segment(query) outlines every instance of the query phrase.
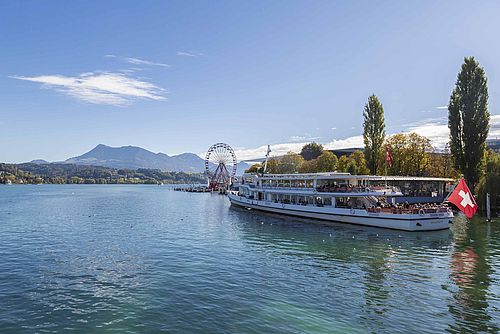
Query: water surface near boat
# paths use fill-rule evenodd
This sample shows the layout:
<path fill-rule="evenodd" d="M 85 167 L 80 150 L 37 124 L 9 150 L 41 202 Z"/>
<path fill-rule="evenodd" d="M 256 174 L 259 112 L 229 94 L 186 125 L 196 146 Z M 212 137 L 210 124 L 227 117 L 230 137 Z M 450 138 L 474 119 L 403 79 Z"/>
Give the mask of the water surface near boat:
<path fill-rule="evenodd" d="M 310 220 L 231 208 L 226 197 L 215 194 L 175 192 L 166 187 L 129 185 L 45 185 L 0 187 L 0 332 L 105 332 L 110 331 L 192 333 L 343 333 L 390 332 L 421 333 L 454 332 L 497 332 L 500 324 L 500 223 L 467 222 L 459 215 L 450 230 L 431 232 L 406 232 L 340 224 L 311 224 Z"/>

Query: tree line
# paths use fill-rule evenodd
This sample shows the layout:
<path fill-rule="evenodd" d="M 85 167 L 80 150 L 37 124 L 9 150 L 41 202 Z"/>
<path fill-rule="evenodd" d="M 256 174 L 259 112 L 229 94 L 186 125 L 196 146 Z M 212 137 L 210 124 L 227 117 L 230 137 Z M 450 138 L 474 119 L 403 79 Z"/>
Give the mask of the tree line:
<path fill-rule="evenodd" d="M 490 115 L 488 109 L 488 89 L 485 71 L 473 57 L 466 57 L 459 73 L 448 104 L 448 127 L 450 131 L 448 144 L 443 151 L 434 148 L 429 139 L 416 133 L 401 133 L 386 137 L 384 109 L 377 95 L 371 95 L 363 108 L 363 131 L 364 151 L 356 150 L 351 154 L 338 157 L 318 143 L 310 143 L 303 146 L 300 153 L 290 152 L 281 157 L 269 158 L 266 172 L 275 173 L 347 172 L 357 174 L 448 177 L 457 179 L 463 177 L 473 192 L 477 194 L 480 207 L 484 209 L 486 192 L 490 193 L 494 210 L 500 210 L 500 155 L 492 151 L 486 152 L 486 140 L 488 136 Z M 263 172 L 263 164 L 255 164 L 249 168 L 247 172 Z"/>
<path fill-rule="evenodd" d="M 201 173 L 167 172 L 155 169 L 116 169 L 98 166 L 86 166 L 70 164 L 36 164 L 32 163 L 16 164 L 10 164 L 0 163 L 0 183 L 8 183 L 8 181 L 13 183 L 36 184 L 149 184 L 172 183 L 182 184 L 203 183 L 207 182 L 205 176 Z"/>
<path fill-rule="evenodd" d="M 300 153 L 289 152 L 283 156 L 269 158 L 266 172 L 279 174 L 290 173 L 346 172 L 355 175 L 382 174 L 408 176 L 423 176 L 456 178 L 459 174 L 453 166 L 451 155 L 448 151 L 439 151 L 433 148 L 429 139 L 415 133 L 399 134 L 391 136 L 384 140 L 384 144 L 392 147 L 392 165 L 386 167 L 385 173 L 380 166 L 385 165 L 385 150 L 380 150 L 371 165 L 381 172 L 372 174 L 366 153 L 361 150 L 356 150 L 350 154 L 338 156 L 331 151 L 327 150 L 320 144 L 314 142 L 304 145 Z M 246 172 L 263 173 L 263 164 L 259 163 L 251 166 Z"/>

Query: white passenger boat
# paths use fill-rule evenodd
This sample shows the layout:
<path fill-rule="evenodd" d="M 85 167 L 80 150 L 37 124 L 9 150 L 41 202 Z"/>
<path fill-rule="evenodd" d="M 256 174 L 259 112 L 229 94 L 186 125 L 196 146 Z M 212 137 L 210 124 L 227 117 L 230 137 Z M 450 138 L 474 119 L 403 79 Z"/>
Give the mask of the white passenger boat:
<path fill-rule="evenodd" d="M 231 203 L 242 207 L 270 212 L 323 220 L 411 231 L 426 231 L 447 229 L 453 217 L 451 209 L 441 204 L 411 203 L 405 200 L 404 195 L 398 187 L 387 185 L 387 179 L 382 176 L 362 176 L 336 172 L 332 173 L 288 174 L 244 174 L 236 189 L 227 194 Z M 450 179 L 439 179 L 421 178 L 423 182 L 447 181 Z M 410 180 L 417 183 L 420 178 L 398 178 L 398 181 Z"/>

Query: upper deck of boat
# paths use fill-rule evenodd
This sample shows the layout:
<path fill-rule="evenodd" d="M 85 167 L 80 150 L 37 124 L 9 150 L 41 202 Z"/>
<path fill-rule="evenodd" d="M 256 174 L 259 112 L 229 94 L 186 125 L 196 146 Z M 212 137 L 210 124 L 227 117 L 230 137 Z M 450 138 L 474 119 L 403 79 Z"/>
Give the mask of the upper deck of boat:
<path fill-rule="evenodd" d="M 280 180 L 284 181 L 293 180 L 335 180 L 378 181 L 410 181 L 433 182 L 452 182 L 455 180 L 451 178 L 428 177 L 406 176 L 391 176 L 369 175 L 353 175 L 349 173 L 333 172 L 327 172 L 325 173 L 305 173 L 283 174 L 267 174 L 261 175 L 253 173 L 247 173 L 243 174 L 243 177 L 248 178 L 255 178 L 255 180 Z"/>

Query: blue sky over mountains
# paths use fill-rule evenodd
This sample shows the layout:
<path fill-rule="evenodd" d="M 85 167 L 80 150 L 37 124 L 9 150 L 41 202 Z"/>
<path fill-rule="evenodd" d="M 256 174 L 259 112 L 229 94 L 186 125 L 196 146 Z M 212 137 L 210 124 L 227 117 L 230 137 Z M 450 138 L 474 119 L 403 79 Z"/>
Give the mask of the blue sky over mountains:
<path fill-rule="evenodd" d="M 303 143 L 314 140 L 333 148 L 361 145 L 362 110 L 367 97 L 375 92 L 385 106 L 387 133 L 413 130 L 430 137 L 437 147 L 445 144 L 447 138 L 446 105 L 464 56 L 474 55 L 486 70 L 489 82 L 492 137 L 500 136 L 499 88 L 500 64 L 500 45 L 498 41 L 500 3 L 493 1 L 411 1 L 350 2 L 324 1 L 144 1 L 50 1 L 14 1 L 0 3 L 0 127 L 0 161 L 19 162 L 34 159 L 61 160 L 86 152 L 100 142 L 112 146 L 134 145 L 169 154 L 188 152 L 203 153 L 212 143 L 223 141 L 233 146 L 241 159 L 264 156 L 267 143 L 273 145 L 273 154 L 299 149 Z"/>

